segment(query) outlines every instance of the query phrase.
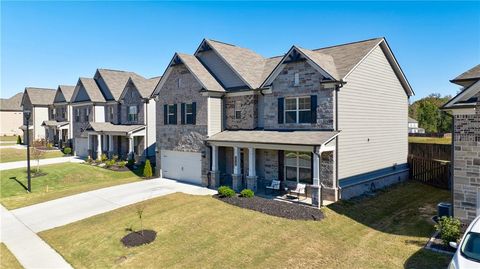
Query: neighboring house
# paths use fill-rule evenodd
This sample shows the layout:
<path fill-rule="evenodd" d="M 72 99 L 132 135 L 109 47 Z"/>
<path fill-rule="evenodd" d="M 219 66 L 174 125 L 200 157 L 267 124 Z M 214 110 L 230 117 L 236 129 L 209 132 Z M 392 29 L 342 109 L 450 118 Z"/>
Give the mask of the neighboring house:
<path fill-rule="evenodd" d="M 313 204 L 318 205 L 321 195 L 328 200 L 346 199 L 408 178 L 407 154 L 408 150 L 407 122 L 408 100 L 413 92 L 384 38 L 363 41 L 313 50 L 293 46 L 284 56 L 265 58 L 251 50 L 208 39 L 203 40 L 194 55 L 175 54 L 154 92 L 157 97 L 157 166 L 164 177 L 182 180 L 215 188 L 221 185 L 229 185 L 238 191 L 246 187 L 254 190 L 261 189 L 273 180 L 280 180 L 283 187 L 293 187 L 300 183 L 307 184 L 307 194 L 312 197 Z"/>
<path fill-rule="evenodd" d="M 450 81 L 463 87 L 462 91 L 443 106 L 443 109 L 453 115 L 453 145 L 452 149 L 453 169 L 453 201 L 454 207 L 453 212 L 455 217 L 467 223 L 471 222 L 476 216 L 480 215 L 480 65 L 478 65 Z"/>
<path fill-rule="evenodd" d="M 42 125 L 44 121 L 49 120 L 49 106 L 53 103 L 55 96 L 56 90 L 54 89 L 37 88 L 31 87 L 27 87 L 24 92 L 21 104 L 24 115 L 26 111 L 30 111 L 31 115 L 29 121 L 29 132 L 30 142 L 33 142 L 35 140 L 46 140 L 46 132 Z M 23 125 L 19 127 L 23 132 L 23 137 L 22 141 L 26 141 L 26 133 L 27 129 L 26 125 L 27 123 L 25 117 L 23 120 Z"/>
<path fill-rule="evenodd" d="M 42 124 L 46 131 L 46 136 L 47 140 L 60 148 L 67 147 L 65 146 L 72 147 L 73 132 L 72 111 L 71 101 L 73 93 L 75 86 L 59 85 L 56 92 L 53 104 L 49 106 L 49 119 Z"/>
<path fill-rule="evenodd" d="M 17 127 L 23 124 L 23 116 L 21 104 L 22 99 L 23 95 L 23 92 L 21 92 L 8 99 L 0 99 L 0 136 L 4 136 L 21 135 L 22 131 Z"/>
<path fill-rule="evenodd" d="M 100 158 L 102 152 L 109 156 L 118 155 L 121 159 L 132 158 L 143 160 L 147 157 L 154 159 L 155 153 L 155 128 L 146 128 L 149 123 L 154 125 L 155 119 L 155 106 L 150 97 L 153 90 L 158 82 L 159 78 L 146 79 L 132 72 L 104 69 L 98 69 L 93 78 L 80 78 L 76 86 L 72 97 L 74 150 L 76 155 L 85 157 Z"/>
<path fill-rule="evenodd" d="M 425 130 L 423 128 L 419 128 L 418 123 L 418 121 L 410 117 L 408 117 L 408 133 L 410 134 L 421 133 L 421 134 L 425 133 Z"/>

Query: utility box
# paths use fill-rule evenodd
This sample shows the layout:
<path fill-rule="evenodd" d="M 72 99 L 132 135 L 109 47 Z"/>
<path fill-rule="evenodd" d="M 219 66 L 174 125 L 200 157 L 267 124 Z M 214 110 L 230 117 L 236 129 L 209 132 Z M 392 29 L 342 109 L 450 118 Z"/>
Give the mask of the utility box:
<path fill-rule="evenodd" d="M 441 202 L 437 205 L 437 212 L 438 218 L 440 218 L 444 216 L 448 216 L 446 217 L 452 216 L 452 205 L 451 203 Z"/>

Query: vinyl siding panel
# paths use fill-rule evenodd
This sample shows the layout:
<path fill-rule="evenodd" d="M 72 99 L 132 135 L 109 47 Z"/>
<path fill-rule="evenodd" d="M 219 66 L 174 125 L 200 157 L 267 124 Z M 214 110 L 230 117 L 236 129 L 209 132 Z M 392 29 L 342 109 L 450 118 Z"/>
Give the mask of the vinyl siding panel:
<path fill-rule="evenodd" d="M 221 82 L 226 88 L 243 86 L 247 87 L 245 84 L 223 60 L 213 51 L 209 50 L 204 52 L 199 53 L 198 56 L 203 64 L 207 66 L 207 67 Z"/>
<path fill-rule="evenodd" d="M 208 100 L 208 127 L 207 136 L 211 136 L 222 131 L 222 100 L 221 98 L 217 98 L 209 97 Z"/>
<path fill-rule="evenodd" d="M 341 132 L 339 136 L 338 158 L 339 164 L 339 179 L 369 172 L 384 168 L 391 167 L 395 164 L 402 164 L 407 162 L 408 148 L 408 97 L 380 47 L 378 47 L 346 78 L 347 84 L 338 92 L 338 127 Z"/>
<path fill-rule="evenodd" d="M 155 155 L 156 132 L 156 115 L 155 111 L 156 107 L 156 103 L 154 99 L 150 99 L 148 103 L 146 105 L 147 123 L 146 121 L 147 129 L 147 135 L 148 139 L 147 141 L 148 155 L 151 156 Z"/>

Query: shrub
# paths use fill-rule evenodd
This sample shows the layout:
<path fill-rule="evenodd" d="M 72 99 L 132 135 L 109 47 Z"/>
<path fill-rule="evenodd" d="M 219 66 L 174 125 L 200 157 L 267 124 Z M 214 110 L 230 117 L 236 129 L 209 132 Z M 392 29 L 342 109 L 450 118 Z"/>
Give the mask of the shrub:
<path fill-rule="evenodd" d="M 127 163 L 127 166 L 131 167 L 135 164 L 135 160 L 133 159 L 129 159 Z"/>
<path fill-rule="evenodd" d="M 112 158 L 112 160 L 116 161 L 114 162 L 118 161 L 119 157 L 118 155 L 113 155 Z"/>
<path fill-rule="evenodd" d="M 17 140 L 16 144 L 22 144 L 22 140 L 20 135 L 17 136 Z"/>
<path fill-rule="evenodd" d="M 46 148 L 48 149 L 52 149 L 53 148 L 53 144 L 51 143 L 46 143 Z"/>
<path fill-rule="evenodd" d="M 222 186 L 218 188 L 218 193 L 220 197 L 233 197 L 235 195 L 235 191 L 229 187 L 227 186 Z"/>
<path fill-rule="evenodd" d="M 111 159 L 113 160 L 109 160 L 105 162 L 105 167 L 108 168 L 114 165 L 115 164 L 115 160 Z"/>
<path fill-rule="evenodd" d="M 150 160 L 147 159 L 144 166 L 143 172 L 143 176 L 146 178 L 151 178 L 153 176 L 152 169 L 151 165 Z"/>
<path fill-rule="evenodd" d="M 125 161 L 120 161 L 117 163 L 118 167 L 122 168 L 126 166 L 127 162 Z"/>
<path fill-rule="evenodd" d="M 250 198 L 254 197 L 254 192 L 252 190 L 248 189 L 245 189 L 241 191 L 240 195 L 241 197 Z"/>
<path fill-rule="evenodd" d="M 102 153 L 100 157 L 101 162 L 105 162 L 108 161 L 108 158 L 106 154 L 104 153 Z"/>
<path fill-rule="evenodd" d="M 67 155 L 70 155 L 72 153 L 72 149 L 70 147 L 66 147 L 63 149 L 63 153 Z"/>
<path fill-rule="evenodd" d="M 444 217 L 440 218 L 439 223 L 435 225 L 436 230 L 440 232 L 440 237 L 443 243 L 444 244 L 448 246 L 450 241 L 451 242 L 457 242 L 457 241 L 460 237 L 461 229 L 460 231 L 461 225 L 461 224 L 460 220 L 452 217 L 448 217 L 444 216 Z"/>
<path fill-rule="evenodd" d="M 89 155 L 86 161 L 88 164 L 92 164 L 93 161 L 91 157 Z"/>

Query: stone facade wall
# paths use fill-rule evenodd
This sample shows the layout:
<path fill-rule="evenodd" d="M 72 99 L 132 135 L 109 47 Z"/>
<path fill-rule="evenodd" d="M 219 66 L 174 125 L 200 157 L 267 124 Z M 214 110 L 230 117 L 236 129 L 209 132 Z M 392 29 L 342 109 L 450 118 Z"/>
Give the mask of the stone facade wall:
<path fill-rule="evenodd" d="M 317 71 L 306 61 L 296 62 L 288 63 L 281 72 L 275 79 L 272 84 L 272 94 L 265 95 L 263 104 L 264 108 L 264 125 L 265 129 L 286 129 L 290 128 L 301 129 L 334 129 L 334 90 L 330 89 L 326 89 L 321 85 L 322 75 Z M 309 123 L 305 124 L 278 124 L 278 98 L 283 97 L 294 97 L 309 96 L 312 95 L 317 95 L 317 123 L 313 124 Z M 294 86 L 294 77 L 297 72 L 299 74 L 300 82 L 298 86 Z"/>
<path fill-rule="evenodd" d="M 257 108 L 258 104 L 258 96 L 252 94 L 252 95 L 239 96 L 227 97 L 224 98 L 225 114 L 225 125 L 226 129 L 232 130 L 236 129 L 251 130 L 257 128 L 258 118 L 258 112 Z M 241 105 L 240 107 L 241 111 L 241 118 L 236 120 L 235 109 L 235 103 L 240 101 Z"/>
<path fill-rule="evenodd" d="M 470 115 L 454 115 L 454 159 L 453 184 L 454 216 L 466 223 L 471 222 L 477 215 L 477 208 L 479 208 L 480 190 L 480 105 L 476 109 L 476 114 Z M 477 95 L 480 97 L 480 91 Z"/>
<path fill-rule="evenodd" d="M 323 152 L 321 156 L 320 179 L 321 183 L 326 186 L 332 188 L 334 184 L 333 185 L 335 169 L 334 156 L 334 152 Z"/>
<path fill-rule="evenodd" d="M 140 94 L 136 88 L 130 83 L 127 86 L 126 94 L 122 101 L 124 101 L 120 107 L 120 124 L 145 124 L 144 106 L 145 104 Z M 128 112 L 129 106 L 138 106 L 138 121 L 128 121 Z"/>
<path fill-rule="evenodd" d="M 209 150 L 204 144 L 204 140 L 207 135 L 207 98 L 201 95 L 199 91 L 203 88 L 201 85 L 184 65 L 177 65 L 172 67 L 171 73 L 159 92 L 159 100 L 156 104 L 157 117 L 156 118 L 157 122 L 156 126 L 157 130 L 157 147 L 159 151 L 164 150 L 170 150 L 190 152 L 198 152 L 202 153 L 202 181 L 206 185 L 208 173 L 210 168 L 209 157 Z M 181 125 L 181 103 L 191 103 L 196 102 L 196 125 Z M 177 125 L 164 125 L 164 104 L 177 104 Z M 156 154 L 157 169 L 161 169 L 161 154 Z M 178 86 L 178 78 L 182 78 L 180 88 Z"/>

